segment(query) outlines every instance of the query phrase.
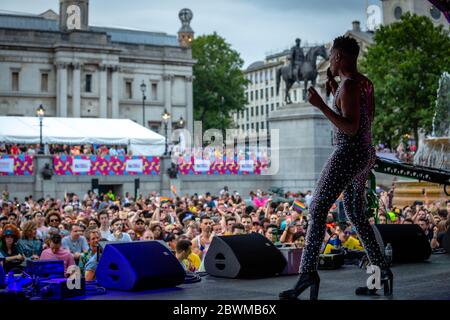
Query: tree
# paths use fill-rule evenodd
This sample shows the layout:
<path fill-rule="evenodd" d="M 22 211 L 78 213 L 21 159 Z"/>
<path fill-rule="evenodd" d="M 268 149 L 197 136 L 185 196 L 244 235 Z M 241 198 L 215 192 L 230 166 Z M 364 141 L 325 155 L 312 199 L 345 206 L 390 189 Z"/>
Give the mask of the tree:
<path fill-rule="evenodd" d="M 436 94 L 440 76 L 445 71 L 450 71 L 450 40 L 448 32 L 441 26 L 435 27 L 429 18 L 408 13 L 403 15 L 400 21 L 380 28 L 374 35 L 375 44 L 369 47 L 368 51 L 362 60 L 362 71 L 373 81 L 375 88 L 376 115 L 373 127 L 374 142 L 388 143 L 390 147 L 399 142 L 401 136 L 412 133 L 418 144 L 418 128 L 423 128 L 427 133 L 431 133 L 432 127 L 432 121 L 435 109 Z"/>
<path fill-rule="evenodd" d="M 247 82 L 241 69 L 244 62 L 240 57 L 239 53 L 231 48 L 227 42 L 215 32 L 211 35 L 204 35 L 196 38 L 193 42 L 192 48 L 193 56 L 197 61 L 193 68 L 193 72 L 195 79 L 193 87 L 194 103 L 194 116 L 195 120 L 203 122 L 203 131 L 212 128 L 224 130 L 233 127 L 232 113 L 243 110 L 246 103 L 245 93 L 245 89 Z"/>

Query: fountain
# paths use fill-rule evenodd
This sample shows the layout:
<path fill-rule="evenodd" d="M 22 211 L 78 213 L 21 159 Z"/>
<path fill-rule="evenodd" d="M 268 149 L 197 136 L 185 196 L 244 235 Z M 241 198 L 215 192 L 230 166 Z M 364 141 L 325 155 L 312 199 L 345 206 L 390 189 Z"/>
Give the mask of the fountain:
<path fill-rule="evenodd" d="M 420 181 L 405 180 L 397 181 L 394 197 L 394 205 L 399 206 L 411 205 L 414 201 L 419 200 L 439 201 L 443 204 L 448 197 L 448 187 L 442 188 L 442 185 L 450 186 L 449 182 L 450 172 L 450 73 L 444 72 L 440 78 L 432 126 L 432 133 L 428 137 L 423 129 L 419 129 L 419 146 L 414 157 L 414 165 L 409 168 L 413 174 L 410 178 Z M 414 173 L 422 171 L 421 178 L 414 178 Z M 426 198 L 422 192 L 426 190 Z M 436 183 L 438 179 L 441 183 Z"/>
<path fill-rule="evenodd" d="M 419 136 L 419 147 L 414 158 L 414 165 L 430 167 L 437 169 L 446 170 L 450 171 L 450 75 L 448 72 L 444 72 L 439 81 L 439 86 L 437 92 L 437 96 L 434 116 L 432 126 L 432 132 L 431 136 L 426 137 L 423 130 L 420 131 Z"/>

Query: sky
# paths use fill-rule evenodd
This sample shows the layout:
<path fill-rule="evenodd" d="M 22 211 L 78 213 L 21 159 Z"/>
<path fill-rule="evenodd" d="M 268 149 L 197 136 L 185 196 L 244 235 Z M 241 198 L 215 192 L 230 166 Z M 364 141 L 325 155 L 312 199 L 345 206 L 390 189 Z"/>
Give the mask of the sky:
<path fill-rule="evenodd" d="M 158 31 L 176 35 L 181 25 L 177 13 L 183 8 L 188 8 L 192 10 L 194 16 L 191 24 L 196 36 L 216 32 L 225 39 L 236 50 L 241 54 L 245 67 L 258 60 L 263 60 L 266 55 L 282 51 L 293 46 L 296 38 L 302 39 L 302 46 L 308 44 L 330 42 L 336 37 L 343 34 L 350 29 L 353 20 L 361 20 L 361 27 L 364 31 L 366 27 L 366 5 L 376 4 L 381 7 L 381 0 L 127 0 L 90 0 L 89 24 L 97 26 L 136 28 L 151 31 Z M 52 8 L 57 14 L 59 10 L 59 0 L 0 0 L 0 10 L 14 11 L 34 14 L 38 14 Z"/>

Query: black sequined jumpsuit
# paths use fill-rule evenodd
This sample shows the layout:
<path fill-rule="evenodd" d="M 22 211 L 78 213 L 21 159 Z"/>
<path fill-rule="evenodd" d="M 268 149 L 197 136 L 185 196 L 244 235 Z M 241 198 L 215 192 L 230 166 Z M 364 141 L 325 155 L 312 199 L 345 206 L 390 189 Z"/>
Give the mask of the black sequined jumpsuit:
<path fill-rule="evenodd" d="M 367 253 L 371 264 L 383 268 L 387 267 L 380 247 L 377 241 L 373 230 L 368 221 L 366 214 L 365 184 L 367 180 L 369 172 L 374 165 L 376 154 L 371 142 L 371 121 L 368 106 L 369 100 L 373 87 L 368 80 L 360 81 L 360 124 L 356 135 L 352 136 L 347 135 L 336 127 L 334 127 L 334 139 L 335 149 L 323 168 L 315 190 L 309 210 L 311 217 L 307 231 L 300 269 L 301 273 L 313 272 L 317 270 L 319 254 L 326 230 L 326 218 L 330 208 L 344 190 L 344 207 L 347 216 L 356 229 L 359 237 Z M 343 115 L 336 105 L 336 99 L 342 86 L 343 81 L 336 91 L 332 109 L 338 114 Z M 345 81 L 356 81 L 349 79 Z"/>

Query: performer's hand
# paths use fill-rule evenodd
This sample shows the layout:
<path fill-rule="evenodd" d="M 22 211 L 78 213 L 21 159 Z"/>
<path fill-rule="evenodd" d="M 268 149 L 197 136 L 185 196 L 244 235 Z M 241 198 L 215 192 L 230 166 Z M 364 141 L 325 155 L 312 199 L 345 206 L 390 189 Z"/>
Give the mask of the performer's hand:
<path fill-rule="evenodd" d="M 332 75 L 330 67 L 328 67 L 326 72 L 327 74 L 328 81 L 329 80 L 334 80 L 334 76 Z"/>
<path fill-rule="evenodd" d="M 317 91 L 312 87 L 311 86 L 308 90 L 308 101 L 314 106 L 320 109 L 321 109 L 326 105 L 325 103 Z"/>

